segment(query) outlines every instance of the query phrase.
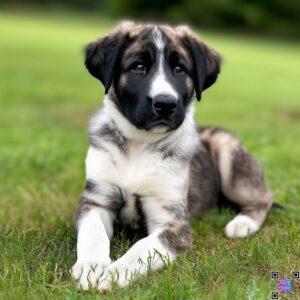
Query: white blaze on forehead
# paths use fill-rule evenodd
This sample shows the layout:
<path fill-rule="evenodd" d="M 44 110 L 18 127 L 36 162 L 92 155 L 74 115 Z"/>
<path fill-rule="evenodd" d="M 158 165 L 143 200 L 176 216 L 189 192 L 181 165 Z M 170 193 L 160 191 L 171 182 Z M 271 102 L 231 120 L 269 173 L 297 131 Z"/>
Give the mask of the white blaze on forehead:
<path fill-rule="evenodd" d="M 152 31 L 152 34 L 154 42 L 156 47 L 159 51 L 163 51 L 165 45 L 164 42 L 161 31 L 160 30 L 156 25 Z"/>
<path fill-rule="evenodd" d="M 169 95 L 174 97 L 178 100 L 178 94 L 174 88 L 168 80 L 165 73 L 164 66 L 165 61 L 164 54 L 165 41 L 164 40 L 160 29 L 159 29 L 156 25 L 152 31 L 152 36 L 158 55 L 158 61 L 156 73 L 154 74 L 150 87 L 149 95 L 152 99 L 153 98 L 159 95 Z"/>

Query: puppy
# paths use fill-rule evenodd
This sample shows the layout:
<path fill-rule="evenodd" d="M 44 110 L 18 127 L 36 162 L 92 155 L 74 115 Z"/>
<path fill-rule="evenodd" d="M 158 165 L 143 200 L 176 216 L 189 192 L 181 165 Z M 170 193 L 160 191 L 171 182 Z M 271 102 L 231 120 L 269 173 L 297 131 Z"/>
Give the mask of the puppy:
<path fill-rule="evenodd" d="M 113 281 L 120 287 L 124 287 L 134 278 L 150 269 L 158 269 L 172 261 L 183 251 L 191 246 L 191 230 L 190 219 L 199 217 L 225 200 L 239 208 L 239 214 L 225 226 L 225 235 L 230 238 L 245 237 L 259 230 L 272 204 L 272 194 L 265 184 L 262 170 L 257 160 L 249 154 L 234 135 L 216 127 L 196 127 L 193 117 L 193 95 L 200 101 L 203 91 L 215 82 L 220 71 L 220 56 L 199 39 L 186 27 L 182 26 L 173 28 L 168 26 L 146 25 L 123 22 L 110 34 L 89 44 L 86 49 L 85 64 L 89 72 L 105 86 L 104 106 L 92 118 L 89 130 L 89 148 L 86 160 L 86 185 L 80 199 L 77 214 L 77 261 L 71 270 L 72 277 L 77 281 L 77 287 L 85 290 L 95 286 L 101 293 L 111 288 Z M 144 226 L 148 235 L 137 242 L 121 257 L 112 263 L 110 256 L 110 241 L 113 235 L 113 224 L 117 217 L 134 229 Z"/>

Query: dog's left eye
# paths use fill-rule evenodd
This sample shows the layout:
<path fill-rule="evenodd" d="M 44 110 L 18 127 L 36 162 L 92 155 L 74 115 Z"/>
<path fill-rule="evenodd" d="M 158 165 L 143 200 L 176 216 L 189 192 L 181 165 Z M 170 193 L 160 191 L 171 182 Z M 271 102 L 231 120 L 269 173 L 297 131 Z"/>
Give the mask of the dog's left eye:
<path fill-rule="evenodd" d="M 173 73 L 176 75 L 180 75 L 184 73 L 184 70 L 182 66 L 178 65 L 176 65 L 173 70 Z"/>
<path fill-rule="evenodd" d="M 140 74 L 145 75 L 146 73 L 146 67 L 142 64 L 138 64 L 134 66 L 131 70 L 133 72 L 137 74 Z"/>

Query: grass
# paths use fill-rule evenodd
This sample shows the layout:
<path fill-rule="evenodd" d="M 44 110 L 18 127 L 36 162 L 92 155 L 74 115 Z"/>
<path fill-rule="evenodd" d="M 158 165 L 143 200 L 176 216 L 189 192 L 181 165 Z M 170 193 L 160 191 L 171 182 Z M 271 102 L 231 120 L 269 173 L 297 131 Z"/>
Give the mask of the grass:
<path fill-rule="evenodd" d="M 90 40 L 112 29 L 112 22 L 75 14 L 57 16 L 51 13 L 22 15 L 2 12 L 0 16 L 0 106 L 0 202 L 0 299 L 97 299 L 102 297 L 95 292 L 80 294 L 74 290 L 68 271 L 75 261 L 75 249 L 76 241 L 73 218 L 79 195 L 84 185 L 84 160 L 87 148 L 87 125 L 89 117 L 101 103 L 103 90 L 99 83 L 90 77 L 83 66 L 82 47 Z M 232 211 L 213 212 L 193 223 L 193 249 L 164 270 L 152 273 L 122 290 L 115 289 L 102 298 L 107 299 L 270 299 L 270 292 L 279 288 L 269 274 L 276 269 L 285 277 L 290 277 L 291 271 L 300 269 L 300 213 L 299 209 L 300 193 L 300 158 L 299 127 L 300 115 L 299 92 L 300 64 L 300 45 L 296 43 L 267 40 L 251 37 L 203 32 L 202 36 L 221 53 L 224 58 L 222 73 L 218 83 L 204 94 L 201 102 L 197 106 L 196 120 L 204 124 L 216 124 L 234 131 L 263 164 L 267 181 L 273 190 L 276 202 L 283 204 L 287 208 L 283 211 L 272 211 L 262 230 L 249 238 L 240 240 L 227 240 L 223 234 L 224 225 L 233 217 Z M 113 259 L 122 254 L 132 244 L 120 233 L 113 242 Z M 297 299 L 296 293 L 286 299 Z"/>

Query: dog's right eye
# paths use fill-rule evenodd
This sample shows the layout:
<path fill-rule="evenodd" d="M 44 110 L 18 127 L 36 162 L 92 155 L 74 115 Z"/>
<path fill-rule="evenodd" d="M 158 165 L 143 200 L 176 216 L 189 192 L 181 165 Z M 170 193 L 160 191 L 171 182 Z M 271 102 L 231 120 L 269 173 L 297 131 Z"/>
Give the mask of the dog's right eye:
<path fill-rule="evenodd" d="M 140 63 L 138 64 L 134 66 L 133 67 L 131 70 L 133 73 L 144 75 L 145 75 L 147 70 L 146 71 L 146 67 L 142 64 Z"/>

